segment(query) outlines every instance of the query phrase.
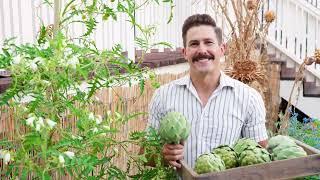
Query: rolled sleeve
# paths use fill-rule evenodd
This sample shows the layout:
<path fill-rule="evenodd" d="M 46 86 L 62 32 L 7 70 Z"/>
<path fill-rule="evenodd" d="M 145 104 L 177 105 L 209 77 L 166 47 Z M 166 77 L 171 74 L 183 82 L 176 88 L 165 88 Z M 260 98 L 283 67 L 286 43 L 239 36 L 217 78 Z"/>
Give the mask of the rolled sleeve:
<path fill-rule="evenodd" d="M 255 90 L 253 90 L 251 94 L 247 114 L 244 126 L 243 126 L 241 134 L 242 134 L 242 137 L 252 138 L 258 142 L 261 141 L 268 139 L 267 131 L 265 126 L 266 120 L 265 121 L 266 116 L 266 112 L 264 103 L 262 98 L 260 94 Z"/>

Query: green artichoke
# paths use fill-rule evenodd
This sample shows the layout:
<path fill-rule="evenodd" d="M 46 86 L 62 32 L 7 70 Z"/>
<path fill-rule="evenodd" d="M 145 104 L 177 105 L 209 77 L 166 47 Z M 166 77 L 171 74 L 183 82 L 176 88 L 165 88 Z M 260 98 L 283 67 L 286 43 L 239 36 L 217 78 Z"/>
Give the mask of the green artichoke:
<path fill-rule="evenodd" d="M 213 149 L 212 153 L 219 155 L 222 160 L 224 161 L 226 169 L 233 168 L 238 166 L 238 159 L 237 154 L 230 146 L 226 145 L 221 145 L 214 149 Z"/>
<path fill-rule="evenodd" d="M 239 158 L 239 162 L 240 166 L 244 166 L 256 164 L 262 163 L 269 162 L 272 160 L 271 156 L 267 150 L 263 148 L 256 146 L 258 147 L 250 146 L 249 146 L 240 154 Z"/>
<path fill-rule="evenodd" d="M 203 154 L 198 157 L 196 161 L 194 170 L 199 174 L 207 173 L 212 172 L 218 172 L 226 169 L 223 160 L 218 155 L 211 153 L 207 153 L 209 154 Z"/>
<path fill-rule="evenodd" d="M 302 147 L 298 146 L 299 145 L 289 146 L 290 147 L 283 145 L 285 146 L 281 145 L 280 146 L 276 148 L 278 149 L 274 149 L 274 153 L 273 154 L 274 160 L 279 160 L 295 158 L 307 156 L 307 154 Z"/>
<path fill-rule="evenodd" d="M 268 140 L 268 144 L 267 148 L 269 152 L 273 152 L 273 148 L 274 150 L 277 146 L 282 145 L 288 145 L 288 146 L 292 145 L 296 145 L 295 141 L 288 136 L 281 135 L 277 135 L 277 136 L 272 137 Z"/>
<path fill-rule="evenodd" d="M 239 155 L 246 149 L 249 147 L 261 147 L 256 141 L 250 138 L 241 138 L 243 139 L 239 139 L 235 144 L 233 148 L 235 152 Z"/>
<path fill-rule="evenodd" d="M 160 122 L 159 135 L 166 143 L 173 144 L 171 143 L 178 144 L 183 140 L 186 140 L 189 135 L 191 126 L 187 120 L 181 113 L 177 112 L 170 112 L 164 116 Z"/>
<path fill-rule="evenodd" d="M 279 160 L 295 158 L 306 156 L 307 156 L 307 154 L 302 147 L 298 146 L 293 139 L 288 136 L 280 135 L 276 135 L 278 136 L 271 137 L 268 142 L 268 149 L 270 153 L 271 151 L 274 160 Z"/>

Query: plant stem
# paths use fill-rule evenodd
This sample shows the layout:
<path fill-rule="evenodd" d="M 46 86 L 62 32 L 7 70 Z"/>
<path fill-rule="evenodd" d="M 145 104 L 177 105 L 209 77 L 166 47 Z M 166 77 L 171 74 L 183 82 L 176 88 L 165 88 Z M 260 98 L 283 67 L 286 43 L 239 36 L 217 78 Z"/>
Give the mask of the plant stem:
<path fill-rule="evenodd" d="M 291 107 L 292 103 L 292 99 L 293 93 L 295 89 L 295 88 L 298 84 L 298 83 L 303 81 L 303 73 L 305 69 L 306 61 L 306 59 L 300 66 L 298 72 L 297 71 L 296 76 L 293 87 L 292 87 L 288 101 L 287 108 L 286 106 L 284 118 L 281 123 L 280 132 L 282 134 L 287 134 L 288 124 L 290 116 L 289 109 Z"/>
<path fill-rule="evenodd" d="M 54 23 L 53 36 L 55 36 L 59 28 L 60 18 L 60 12 L 61 0 L 54 0 Z"/>

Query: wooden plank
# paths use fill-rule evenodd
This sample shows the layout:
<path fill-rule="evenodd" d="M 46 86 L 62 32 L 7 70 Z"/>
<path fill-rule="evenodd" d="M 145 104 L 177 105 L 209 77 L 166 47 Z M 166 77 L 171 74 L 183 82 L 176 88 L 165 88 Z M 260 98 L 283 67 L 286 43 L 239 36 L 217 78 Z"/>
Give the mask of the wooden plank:
<path fill-rule="evenodd" d="M 295 140 L 296 144 L 303 148 L 307 153 L 309 155 L 316 154 L 320 154 L 320 150 L 317 149 L 313 147 L 301 142 L 301 141 L 296 140 L 296 142 Z"/>
<path fill-rule="evenodd" d="M 206 179 L 210 176 L 210 179 L 239 179 L 269 179 L 267 180 L 276 179 L 286 179 L 290 178 L 297 177 L 312 175 L 320 173 L 320 155 L 311 155 L 306 157 L 298 158 L 287 160 L 276 161 L 268 163 L 260 164 L 253 166 L 249 166 L 232 169 L 217 173 L 205 175 L 200 175 L 198 179 Z"/>
<path fill-rule="evenodd" d="M 304 157 L 285 160 L 274 161 L 272 162 L 242 167 L 239 167 L 215 173 L 210 173 L 198 175 L 184 162 L 182 162 L 182 167 L 179 173 L 183 179 L 192 180 L 206 180 L 211 179 L 220 180 L 231 179 L 235 180 L 250 179 L 263 179 L 269 180 L 276 179 L 288 179 L 298 177 L 320 174 L 320 151 L 314 148 L 299 141 L 296 141 L 297 144 L 305 149 L 309 156 Z"/>
<path fill-rule="evenodd" d="M 316 154 L 314 155 L 310 155 L 306 157 L 290 159 L 288 160 L 273 161 L 273 162 L 235 168 L 216 173 L 210 173 L 199 175 L 195 175 L 191 172 L 195 172 L 184 164 L 182 168 L 182 175 L 183 179 L 191 179 L 200 180 L 211 179 L 220 180 L 231 179 L 235 180 L 250 179 L 264 179 L 268 180 L 275 179 L 287 179 L 289 178 L 305 176 L 319 174 L 320 172 L 320 154 Z"/>
<path fill-rule="evenodd" d="M 184 161 L 181 161 L 181 165 L 182 165 L 181 169 L 178 169 L 178 172 L 180 176 L 181 176 L 183 180 L 191 180 L 195 179 L 194 177 L 198 176 L 193 170 L 193 169 L 188 166 Z"/>

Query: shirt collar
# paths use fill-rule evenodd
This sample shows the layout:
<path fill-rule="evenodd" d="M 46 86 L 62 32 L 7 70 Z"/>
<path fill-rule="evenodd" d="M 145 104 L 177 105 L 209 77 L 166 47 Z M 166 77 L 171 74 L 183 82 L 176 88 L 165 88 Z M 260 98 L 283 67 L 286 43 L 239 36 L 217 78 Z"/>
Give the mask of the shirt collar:
<path fill-rule="evenodd" d="M 219 85 L 221 88 L 229 86 L 230 87 L 234 87 L 235 83 L 234 85 L 234 80 L 230 77 L 226 75 L 223 71 L 219 71 L 221 72 L 220 75 L 220 80 L 219 78 L 220 85 Z M 179 79 L 174 81 L 174 84 L 182 86 L 185 86 L 190 87 L 191 83 L 192 85 L 191 81 L 190 74 L 187 75 Z"/>

